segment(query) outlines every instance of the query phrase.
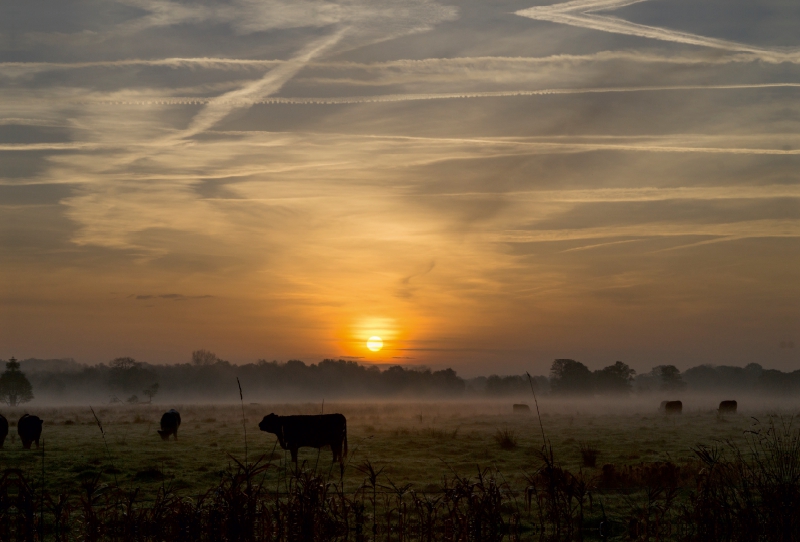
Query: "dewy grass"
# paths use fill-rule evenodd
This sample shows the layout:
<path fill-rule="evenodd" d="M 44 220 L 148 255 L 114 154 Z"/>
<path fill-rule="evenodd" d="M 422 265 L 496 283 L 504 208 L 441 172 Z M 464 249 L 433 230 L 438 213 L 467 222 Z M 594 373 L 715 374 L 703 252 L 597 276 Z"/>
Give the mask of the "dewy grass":
<path fill-rule="evenodd" d="M 249 454 L 261 462 L 243 461 L 242 408 L 250 430 L 265 413 L 319 413 L 319 404 L 249 405 L 176 405 L 102 406 L 93 413 L 87 408 L 58 408 L 28 409 L 45 420 L 43 436 L 48 442 L 43 494 L 36 487 L 35 502 L 44 499 L 47 530 L 56 521 L 52 507 L 61 502 L 62 523 L 90 512 L 77 506 L 85 497 L 95 511 L 107 492 L 137 493 L 131 508 L 141 514 L 153 514 L 149 507 L 174 502 L 210 503 L 209 492 L 225 494 L 257 509 L 273 508 L 297 486 L 303 495 L 293 506 L 303 507 L 321 497 L 346 496 L 336 505 L 346 508 L 351 528 L 359 518 L 367 536 L 375 524 L 379 531 L 391 523 L 435 527 L 434 516 L 441 519 L 446 494 L 460 478 L 480 490 L 475 466 L 488 467 L 501 496 L 500 507 L 505 533 L 515 521 L 523 535 L 536 525 L 556 525 L 548 517 L 557 518 L 562 533 L 597 533 L 604 513 L 617 534 L 632 519 L 639 537 L 676 521 L 698 524 L 692 516 L 678 514 L 684 508 L 696 511 L 744 498 L 724 480 L 745 480 L 755 502 L 794 502 L 791 490 L 796 472 L 797 439 L 778 422 L 753 429 L 747 416 L 733 416 L 728 424 L 717 424 L 714 411 L 687 411 L 679 418 L 667 419 L 649 411 L 601 414 L 595 409 L 549 404 L 546 400 L 539 405 L 551 441 L 543 457 L 540 428 L 535 420 L 513 416 L 507 403 L 399 403 L 325 404 L 326 411 L 345 413 L 354 446 L 342 473 L 331 461 L 329 450 L 301 449 L 298 471 L 286 459 L 273 436 L 256 430 L 249 439 Z M 0 470 L 17 469 L 30 481 L 39 477 L 41 456 L 10 441 L 0 453 Z M 164 443 L 154 431 L 162 411 L 173 406 L 182 413 L 181 441 Z M 594 468 L 585 466 L 578 449 L 586 437 L 603 452 Z M 701 443 L 713 443 L 726 454 L 722 460 L 708 456 L 712 469 L 691 449 Z M 513 432 L 517 448 L 500 451 L 494 438 L 499 428 Z M 368 461 L 377 475 L 364 487 L 365 475 L 354 468 Z M 232 482 L 245 490 L 249 482 L 250 501 L 229 494 Z M 764 504 L 751 506 L 758 514 L 738 519 L 771 517 Z M 108 469 L 112 442 L 114 455 L 126 458 L 119 466 Z M 324 495 L 306 484 L 329 484 Z M 539 512 L 552 508 L 541 523 Z M 741 462 L 734 453 L 734 446 L 741 452 Z M 99 512 L 89 519 L 102 521 Z M 484 475 L 484 490 L 491 489 Z"/>

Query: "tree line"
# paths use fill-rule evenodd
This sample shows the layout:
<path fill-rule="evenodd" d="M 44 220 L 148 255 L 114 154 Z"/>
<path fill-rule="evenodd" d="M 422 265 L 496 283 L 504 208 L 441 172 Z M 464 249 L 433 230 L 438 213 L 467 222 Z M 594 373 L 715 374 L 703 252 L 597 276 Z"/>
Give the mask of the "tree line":
<path fill-rule="evenodd" d="M 451 369 L 408 368 L 393 366 L 383 369 L 376 366 L 366 366 L 353 361 L 328 359 L 309 364 L 299 360 L 290 360 L 284 363 L 262 360 L 250 364 L 235 365 L 207 351 L 195 351 L 191 362 L 167 365 L 155 365 L 125 357 L 92 366 L 67 363 L 68 370 L 57 370 L 58 365 L 49 362 L 37 364 L 35 359 L 22 361 L 35 390 L 53 400 L 68 400 L 98 398 L 105 401 L 127 403 L 147 403 L 157 396 L 169 397 L 171 401 L 179 400 L 196 401 L 200 399 L 225 401 L 238 398 L 237 377 L 241 381 L 246 401 L 276 401 L 407 397 L 428 398 L 451 398 L 463 396 L 466 382 Z M 43 366 L 44 370 L 36 370 L 37 365 Z"/>
<path fill-rule="evenodd" d="M 12 360 L 0 380 L 0 399 L 8 404 L 23 402 L 33 397 L 32 389 L 43 398 L 55 401 L 93 401 L 129 403 L 149 403 L 157 396 L 169 397 L 169 401 L 228 400 L 238 397 L 236 377 L 242 381 L 248 401 L 278 401 L 338 399 L 397 398 L 441 399 L 479 397 L 526 396 L 533 390 L 541 395 L 625 395 L 635 393 L 694 391 L 762 392 L 783 395 L 800 392 L 800 371 L 786 372 L 764 368 L 754 363 L 741 367 L 702 365 L 681 372 L 673 365 L 660 365 L 645 373 L 639 374 L 622 361 L 593 371 L 580 361 L 569 359 L 554 359 L 548 376 L 508 375 L 491 375 L 487 377 L 463 378 L 451 369 L 437 370 L 421 367 L 390 366 L 385 368 L 360 364 L 354 361 L 328 359 L 308 364 L 299 360 L 282 362 L 261 360 L 251 364 L 237 365 L 218 358 L 213 352 L 198 350 L 193 353 L 190 362 L 167 365 L 153 365 L 126 356 L 93 366 L 82 365 L 72 360 Z"/>

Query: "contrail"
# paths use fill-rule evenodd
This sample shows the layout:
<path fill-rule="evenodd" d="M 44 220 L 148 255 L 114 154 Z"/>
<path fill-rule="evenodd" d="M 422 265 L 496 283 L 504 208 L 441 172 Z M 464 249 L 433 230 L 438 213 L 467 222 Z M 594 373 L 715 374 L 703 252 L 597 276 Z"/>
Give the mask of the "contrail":
<path fill-rule="evenodd" d="M 287 61 L 278 60 L 208 58 L 202 57 L 198 58 L 132 59 L 108 61 L 100 61 L 65 63 L 47 62 L 0 62 L 0 71 L 10 76 L 48 71 L 62 71 L 92 68 L 122 68 L 134 66 L 146 66 L 180 68 L 205 68 L 222 69 L 264 67 L 271 67 L 279 65 Z"/>
<path fill-rule="evenodd" d="M 339 41 L 348 29 L 344 28 L 334 34 L 315 41 L 304 48 L 299 54 L 268 72 L 263 78 L 249 83 L 241 88 L 224 94 L 208 101 L 205 108 L 196 115 L 187 129 L 170 137 L 170 139 L 183 139 L 193 136 L 210 128 L 229 114 L 234 109 L 251 105 L 276 92 L 308 63 L 310 59 L 316 56 Z"/>
<path fill-rule="evenodd" d="M 747 52 L 741 52 L 719 57 L 711 57 L 700 55 L 663 55 L 625 51 L 602 51 L 597 53 L 582 55 L 559 54 L 542 57 L 498 57 L 494 56 L 445 58 L 405 59 L 381 62 L 362 63 L 349 61 L 316 62 L 310 61 L 307 66 L 349 70 L 353 69 L 373 73 L 401 71 L 426 74 L 442 70 L 447 73 L 460 69 L 469 71 L 473 76 L 483 70 L 516 69 L 520 66 L 538 67 L 542 65 L 553 64 L 557 65 L 606 62 L 616 60 L 641 63 L 663 63 L 677 65 L 723 65 L 735 63 L 748 63 L 756 61 L 775 63 L 785 62 L 800 63 L 800 56 L 785 58 L 767 58 Z M 123 69 L 129 67 L 166 67 L 174 69 L 245 70 L 276 67 L 288 61 L 280 59 L 261 60 L 255 59 L 215 58 L 204 57 L 190 58 L 177 57 L 160 59 L 136 59 L 66 63 L 46 62 L 0 62 L 0 74 L 11 78 L 46 72 L 103 68 L 108 69 Z"/>
<path fill-rule="evenodd" d="M 356 69 L 370 71 L 444 67 L 448 68 L 461 67 L 475 68 L 475 64 L 487 65 L 492 68 L 509 64 L 513 66 L 524 65 L 600 62 L 615 60 L 647 63 L 660 62 L 674 64 L 723 64 L 752 62 L 765 59 L 748 52 L 722 57 L 713 57 L 693 55 L 662 55 L 629 51 L 601 51 L 596 53 L 580 55 L 560 54 L 541 57 L 514 57 L 492 56 L 410 59 L 363 63 L 350 61 L 335 61 L 318 63 L 311 61 L 307 65 L 328 68 Z M 64 71 L 94 68 L 106 68 L 110 69 L 143 66 L 198 69 L 218 69 L 225 70 L 275 67 L 288 61 L 280 59 L 247 59 L 204 57 L 175 57 L 159 59 L 134 59 L 64 63 L 52 62 L 0 62 L 0 73 L 11 76 L 50 71 Z M 780 60 L 788 62 L 800 62 L 800 57 Z"/>
<path fill-rule="evenodd" d="M 394 102 L 431 100 L 528 96 L 639 92 L 714 90 L 738 90 L 780 88 L 800 88 L 800 83 L 761 83 L 755 84 L 702 85 L 677 85 L 621 87 L 567 88 L 556 88 L 533 90 L 485 91 L 467 92 L 411 94 L 401 94 L 341 97 L 273 97 L 266 99 L 260 97 L 255 99 L 245 95 L 242 90 L 233 91 L 216 98 L 182 97 L 172 97 L 154 98 L 150 100 L 100 100 L 80 101 L 75 103 L 83 105 L 91 104 L 106 105 L 199 105 L 208 104 L 227 105 L 232 108 L 254 105 L 284 104 L 307 105 L 327 105 Z"/>
<path fill-rule="evenodd" d="M 59 150 L 93 150 L 103 147 L 103 145 L 92 143 L 68 142 L 63 143 L 32 143 L 10 144 L 0 144 L 0 151 L 36 151 Z"/>
<path fill-rule="evenodd" d="M 514 12 L 519 16 L 606 32 L 712 48 L 734 52 L 749 52 L 772 62 L 786 60 L 796 61 L 800 54 L 796 50 L 790 51 L 757 47 L 742 43 L 657 27 L 639 24 L 614 17 L 595 15 L 596 11 L 617 9 L 643 0 L 579 0 L 552 5 L 532 7 Z"/>

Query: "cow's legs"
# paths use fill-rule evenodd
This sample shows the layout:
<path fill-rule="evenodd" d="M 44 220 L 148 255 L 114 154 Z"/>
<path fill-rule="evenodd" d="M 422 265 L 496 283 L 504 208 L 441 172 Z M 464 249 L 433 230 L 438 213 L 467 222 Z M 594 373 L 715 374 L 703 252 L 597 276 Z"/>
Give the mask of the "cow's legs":
<path fill-rule="evenodd" d="M 333 462 L 337 461 L 342 462 L 342 449 L 341 444 L 333 444 L 332 443 L 331 448 L 333 455 Z"/>
<path fill-rule="evenodd" d="M 40 446 L 39 443 L 39 439 L 38 437 L 35 441 L 36 443 L 37 448 L 38 450 Z"/>
<path fill-rule="evenodd" d="M 177 435 L 178 432 L 177 427 L 174 432 L 175 440 L 176 441 L 178 440 L 178 436 Z"/>

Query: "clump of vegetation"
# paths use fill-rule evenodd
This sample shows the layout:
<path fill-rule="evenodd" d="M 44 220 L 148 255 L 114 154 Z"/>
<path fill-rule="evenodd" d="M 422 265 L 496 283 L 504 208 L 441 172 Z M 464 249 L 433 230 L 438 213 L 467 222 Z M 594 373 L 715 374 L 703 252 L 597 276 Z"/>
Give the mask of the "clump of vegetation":
<path fill-rule="evenodd" d="M 600 454 L 600 450 L 591 444 L 587 442 L 579 442 L 579 448 L 582 461 L 584 467 L 595 468 L 597 464 L 597 459 Z"/>
<path fill-rule="evenodd" d="M 515 449 L 518 445 L 518 441 L 514 432 L 506 428 L 507 429 L 500 430 L 498 429 L 494 436 L 495 440 L 502 450 L 510 450 Z"/>
<path fill-rule="evenodd" d="M 152 467 L 138 472 L 133 476 L 135 481 L 145 482 L 160 481 L 164 480 L 166 477 L 160 469 L 156 467 Z"/>
<path fill-rule="evenodd" d="M 770 540 L 783 541 L 800 540 L 800 429 L 795 428 L 792 419 L 776 421 L 772 418 L 767 425 L 758 424 L 747 435 L 747 443 L 744 450 L 730 440 L 716 446 L 698 446 L 694 450 L 704 467 L 698 476 L 697 491 L 693 495 L 685 520 L 697 526 L 698 532 L 709 533 L 707 540 Z"/>

